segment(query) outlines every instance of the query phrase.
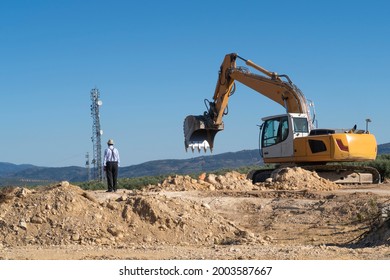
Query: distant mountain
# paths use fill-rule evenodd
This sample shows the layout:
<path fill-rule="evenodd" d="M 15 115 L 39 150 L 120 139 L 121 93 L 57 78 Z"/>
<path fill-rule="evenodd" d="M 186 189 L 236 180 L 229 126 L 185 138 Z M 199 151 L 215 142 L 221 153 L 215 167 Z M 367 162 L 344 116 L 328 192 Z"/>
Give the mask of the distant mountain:
<path fill-rule="evenodd" d="M 35 167 L 32 165 L 28 164 L 16 165 L 16 164 L 0 162 L 0 177 L 3 177 L 14 173 L 20 171 L 30 168 Z"/>
<path fill-rule="evenodd" d="M 189 159 L 177 160 L 161 160 L 151 161 L 137 165 L 120 168 L 120 176 L 131 178 L 131 177 L 146 176 L 169 174 L 187 174 L 196 173 L 204 171 L 213 171 L 225 168 L 236 168 L 246 166 L 263 164 L 258 150 L 244 150 L 244 151 L 224 153 L 216 155 L 205 156 L 201 156 Z"/>
<path fill-rule="evenodd" d="M 19 171 L 14 173 L 14 177 L 33 180 L 50 181 L 61 181 L 65 180 L 70 181 L 82 181 L 87 179 L 86 168 L 74 166 L 66 167 L 58 167 L 54 168 L 46 167 L 37 167 L 35 166 L 30 168 Z"/>
<path fill-rule="evenodd" d="M 180 160 L 174 159 L 149 161 L 141 164 L 120 168 L 119 176 L 125 178 L 171 174 L 188 174 L 201 172 L 203 171 L 208 172 L 228 168 L 232 169 L 246 166 L 257 165 L 261 165 L 263 161 L 257 149 L 253 150 L 247 150 L 236 152 L 232 152 L 206 156 L 200 156 L 189 159 L 184 159 Z M 28 164 L 17 165 L 9 163 L 0 163 L 0 186 L 15 185 L 19 185 L 46 184 L 52 182 L 58 182 L 64 180 L 72 182 L 81 182 L 86 181 L 88 177 L 86 168 L 74 166 L 53 168 L 51 167 L 40 167 Z M 390 154 L 390 143 L 378 145 L 378 154 Z"/>
<path fill-rule="evenodd" d="M 384 144 L 378 145 L 378 154 L 390 154 L 390 143 L 388 143 Z"/>
<path fill-rule="evenodd" d="M 59 167 L 55 168 L 45 167 L 40 167 L 28 164 L 18 165 L 7 163 L 0 163 L 0 186 L 19 185 L 36 185 L 47 184 L 51 182 L 56 182 L 64 180 L 74 182 L 78 182 L 87 180 L 86 168 L 74 166 L 66 167 Z"/>

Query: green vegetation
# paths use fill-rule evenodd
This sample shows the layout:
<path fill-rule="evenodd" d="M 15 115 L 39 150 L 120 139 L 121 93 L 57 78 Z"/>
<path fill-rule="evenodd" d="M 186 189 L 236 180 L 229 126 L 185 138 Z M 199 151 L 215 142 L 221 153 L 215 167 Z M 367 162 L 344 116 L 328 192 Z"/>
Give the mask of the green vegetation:
<path fill-rule="evenodd" d="M 386 178 L 390 178 L 390 154 L 382 154 L 384 155 L 379 155 L 376 160 L 365 164 L 367 165 L 375 168 L 378 170 L 382 177 L 382 179 Z"/>
<path fill-rule="evenodd" d="M 118 189 L 129 189 L 127 190 L 141 189 L 149 185 L 155 185 L 162 182 L 168 175 L 160 175 L 158 176 L 147 176 L 131 178 L 119 178 L 118 181 Z M 84 182 L 75 184 L 79 186 L 83 189 L 88 190 L 98 190 L 105 189 L 107 188 L 106 183 L 105 181 L 101 182 L 97 181 L 90 181 L 88 182 Z"/>

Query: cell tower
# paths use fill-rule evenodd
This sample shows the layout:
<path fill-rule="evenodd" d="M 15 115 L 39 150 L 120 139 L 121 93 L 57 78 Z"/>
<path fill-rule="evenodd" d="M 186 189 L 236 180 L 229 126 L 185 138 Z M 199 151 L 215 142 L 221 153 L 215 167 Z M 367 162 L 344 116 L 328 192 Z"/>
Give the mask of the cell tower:
<path fill-rule="evenodd" d="M 101 136 L 103 132 L 100 127 L 100 119 L 99 108 L 102 104 L 102 101 L 100 99 L 100 94 L 98 88 L 92 89 L 90 94 L 92 103 L 91 106 L 91 115 L 93 119 L 92 134 L 91 138 L 93 143 L 93 157 L 92 161 L 93 167 L 93 179 L 95 180 L 102 181 L 103 179 L 102 161 L 101 144 Z"/>

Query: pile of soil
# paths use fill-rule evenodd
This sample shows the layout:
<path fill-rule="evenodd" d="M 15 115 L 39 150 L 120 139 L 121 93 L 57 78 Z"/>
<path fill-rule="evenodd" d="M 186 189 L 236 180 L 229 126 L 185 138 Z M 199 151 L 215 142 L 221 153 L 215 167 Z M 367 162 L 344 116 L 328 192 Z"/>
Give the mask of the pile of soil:
<path fill-rule="evenodd" d="M 163 191 L 187 191 L 200 190 L 198 191 L 207 190 L 211 191 L 220 190 L 231 190 L 244 191 L 256 189 L 256 185 L 255 187 L 250 180 L 246 179 L 245 175 L 234 171 L 226 173 L 225 175 L 206 174 L 206 173 L 201 174 L 198 179 L 194 179 L 189 176 L 184 176 L 180 175 L 170 176 L 161 183 L 156 186 L 150 186 L 148 190 Z"/>
<path fill-rule="evenodd" d="M 100 202 L 97 196 L 67 182 L 61 184 L 29 190 L 24 188 L 7 188 L 2 190 L 0 196 L 0 246 L 18 246 L 31 244 L 40 245 L 65 245 L 72 244 L 95 245 L 111 245 L 116 246 L 134 244 L 216 244 L 262 242 L 260 237 L 239 228 L 232 223 L 212 212 L 207 204 L 201 204 L 179 198 L 168 198 L 157 193 L 152 193 L 140 195 L 133 193 L 113 194 L 112 199 L 106 199 Z"/>
<path fill-rule="evenodd" d="M 254 185 L 251 180 L 247 179 L 246 175 L 234 171 L 226 173 L 225 175 L 205 174 L 200 175 L 198 179 L 194 179 L 189 176 L 182 176 L 178 175 L 169 177 L 160 184 L 149 188 L 159 191 L 163 190 L 170 191 L 211 190 L 209 191 L 220 190 L 234 190 L 239 191 L 262 190 L 305 190 L 303 189 L 325 191 L 338 189 L 340 186 L 319 176 L 316 172 L 309 171 L 298 167 L 294 167 L 292 168 L 287 168 L 279 169 L 272 174 L 272 179 L 268 180 L 264 183 L 258 183 Z"/>
<path fill-rule="evenodd" d="M 306 170 L 299 167 L 295 167 L 291 168 L 284 168 L 276 170 L 272 175 L 272 183 L 267 185 L 274 189 L 283 190 L 298 190 L 305 189 L 325 191 L 335 190 L 339 188 L 337 184 L 321 177 L 315 172 Z"/>

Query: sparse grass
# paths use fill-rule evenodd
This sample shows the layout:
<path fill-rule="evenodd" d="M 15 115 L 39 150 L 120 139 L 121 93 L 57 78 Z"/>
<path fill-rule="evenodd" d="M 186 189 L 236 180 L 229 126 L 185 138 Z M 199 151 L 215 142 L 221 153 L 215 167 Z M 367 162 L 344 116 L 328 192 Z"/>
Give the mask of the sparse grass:
<path fill-rule="evenodd" d="M 356 216 L 357 222 L 361 223 L 364 222 L 371 223 L 371 222 L 379 217 L 381 212 L 380 206 L 375 198 L 371 198 L 362 205 L 358 210 L 356 214 Z"/>

